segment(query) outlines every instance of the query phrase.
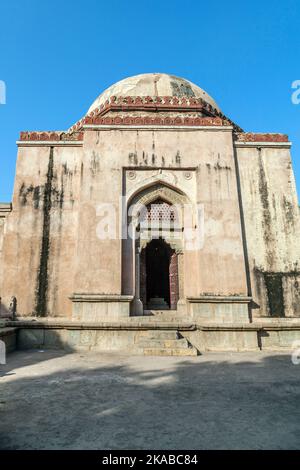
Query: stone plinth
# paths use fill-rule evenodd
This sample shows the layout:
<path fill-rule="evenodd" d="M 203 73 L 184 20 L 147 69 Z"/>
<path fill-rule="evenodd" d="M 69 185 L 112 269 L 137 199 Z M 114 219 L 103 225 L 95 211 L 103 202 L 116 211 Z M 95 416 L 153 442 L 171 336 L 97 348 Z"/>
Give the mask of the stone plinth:
<path fill-rule="evenodd" d="M 251 301 L 251 297 L 245 296 L 222 296 L 205 295 L 197 297 L 190 297 L 187 299 L 189 304 L 189 312 L 192 318 L 197 321 L 224 322 L 249 322 L 249 304 Z"/>
<path fill-rule="evenodd" d="M 134 296 L 116 295 L 91 294 L 79 293 L 75 293 L 71 298 L 73 305 L 73 310 L 72 319 L 78 321 L 111 321 L 129 317 L 130 315 L 130 304 Z"/>

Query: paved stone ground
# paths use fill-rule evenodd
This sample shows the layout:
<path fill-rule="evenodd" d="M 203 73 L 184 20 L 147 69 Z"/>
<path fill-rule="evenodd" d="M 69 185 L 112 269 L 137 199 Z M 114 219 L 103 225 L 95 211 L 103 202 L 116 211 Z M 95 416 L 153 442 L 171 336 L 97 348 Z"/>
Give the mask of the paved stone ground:
<path fill-rule="evenodd" d="M 58 351 L 30 351 L 14 353 L 8 356 L 8 364 L 0 367 L 0 449 L 222 449 L 300 449 L 300 366 L 292 365 L 289 354 L 271 353 L 207 353 L 202 356 L 191 358 L 125 356 L 119 354 L 69 353 Z"/>

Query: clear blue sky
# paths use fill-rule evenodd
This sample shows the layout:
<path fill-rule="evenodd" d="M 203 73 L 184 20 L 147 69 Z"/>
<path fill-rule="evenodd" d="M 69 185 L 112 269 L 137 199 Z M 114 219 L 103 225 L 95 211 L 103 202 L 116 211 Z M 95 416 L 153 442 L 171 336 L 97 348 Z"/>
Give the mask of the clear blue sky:
<path fill-rule="evenodd" d="M 300 0 L 219 1 L 183 0 L 87 0 L 0 0 L 0 80 L 5 81 L 7 88 L 7 105 L 0 105 L 0 201 L 11 201 L 17 149 L 15 143 L 21 130 L 64 130 L 80 118 L 100 92 L 113 83 L 127 76 L 149 72 L 164 72 L 184 77 L 194 82 L 211 94 L 225 113 L 247 131 L 288 133 L 293 144 L 292 155 L 299 195 L 300 180 L 300 106 L 291 103 L 291 85 L 294 80 L 300 80 Z"/>

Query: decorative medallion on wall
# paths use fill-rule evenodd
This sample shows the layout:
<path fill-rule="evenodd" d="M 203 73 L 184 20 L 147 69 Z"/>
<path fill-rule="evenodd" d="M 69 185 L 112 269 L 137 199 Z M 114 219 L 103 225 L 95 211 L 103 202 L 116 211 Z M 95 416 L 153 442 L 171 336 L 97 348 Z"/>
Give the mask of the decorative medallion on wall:
<path fill-rule="evenodd" d="M 185 179 L 189 180 L 192 179 L 192 172 L 188 171 L 185 171 L 184 174 Z"/>
<path fill-rule="evenodd" d="M 128 171 L 127 175 L 128 179 L 133 180 L 136 178 L 136 171 L 130 170 L 132 171 Z"/>

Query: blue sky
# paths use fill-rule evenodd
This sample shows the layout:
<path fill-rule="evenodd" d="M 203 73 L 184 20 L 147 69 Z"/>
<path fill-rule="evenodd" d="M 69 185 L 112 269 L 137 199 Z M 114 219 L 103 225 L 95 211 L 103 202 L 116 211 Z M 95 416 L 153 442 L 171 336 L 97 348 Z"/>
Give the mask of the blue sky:
<path fill-rule="evenodd" d="M 288 133 L 293 144 L 292 156 L 299 194 L 300 182 L 300 105 L 291 104 L 292 82 L 300 79 L 300 0 L 233 1 L 171 0 L 122 0 L 71 0 L 2 0 L 0 6 L 0 80 L 5 81 L 7 89 L 6 105 L 0 105 L 0 201 L 11 201 L 17 150 L 15 143 L 21 130 L 64 130 L 84 115 L 91 103 L 106 87 L 127 76 L 149 72 L 164 72 L 184 77 L 194 82 L 211 94 L 225 113 L 247 131 Z"/>

